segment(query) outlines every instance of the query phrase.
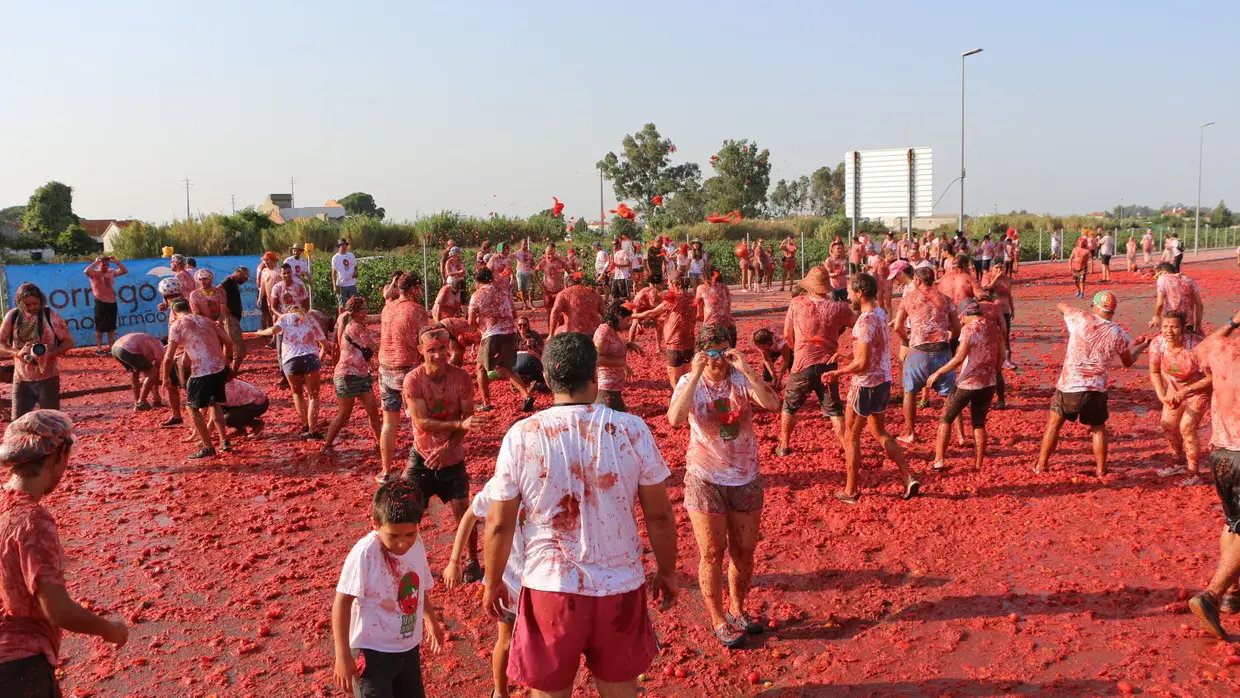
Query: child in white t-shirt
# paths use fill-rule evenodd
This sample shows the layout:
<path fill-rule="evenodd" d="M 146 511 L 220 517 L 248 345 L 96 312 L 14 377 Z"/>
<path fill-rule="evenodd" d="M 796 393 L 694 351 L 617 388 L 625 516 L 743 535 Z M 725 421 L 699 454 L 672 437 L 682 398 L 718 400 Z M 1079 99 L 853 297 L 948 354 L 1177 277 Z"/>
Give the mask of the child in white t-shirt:
<path fill-rule="evenodd" d="M 492 663 L 494 687 L 492 696 L 509 696 L 507 674 L 507 668 L 516 614 L 517 603 L 522 586 L 525 544 L 523 530 L 525 523 L 525 510 L 521 508 L 518 514 L 518 521 L 503 578 L 508 595 L 508 602 L 504 604 L 505 615 L 498 623 L 496 643 L 493 650 Z M 444 572 L 444 580 L 446 588 L 453 589 L 462 583 L 463 569 L 462 565 L 465 546 L 478 521 L 486 518 L 491 506 L 490 487 L 489 481 L 474 498 L 470 507 L 465 513 L 459 524 L 450 561 Z"/>
<path fill-rule="evenodd" d="M 425 621 L 429 628 L 428 643 L 432 652 L 439 652 L 446 636 L 427 593 L 435 585 L 418 527 L 425 510 L 416 487 L 399 479 L 381 486 L 375 493 L 372 505 L 373 530 L 356 543 L 344 562 L 332 611 L 332 633 L 335 652 L 335 678 L 338 688 L 352 695 L 356 687 L 359 695 L 424 698 L 419 649 Z M 364 664 L 359 677 L 355 656 L 360 652 Z"/>

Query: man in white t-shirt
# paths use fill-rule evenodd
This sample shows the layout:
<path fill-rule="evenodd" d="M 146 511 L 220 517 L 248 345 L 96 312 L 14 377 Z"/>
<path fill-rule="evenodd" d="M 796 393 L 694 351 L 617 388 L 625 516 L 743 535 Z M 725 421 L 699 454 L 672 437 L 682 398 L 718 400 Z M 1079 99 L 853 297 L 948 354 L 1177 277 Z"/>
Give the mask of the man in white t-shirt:
<path fill-rule="evenodd" d="M 357 259 L 349 250 L 349 242 L 344 238 L 339 238 L 337 245 L 338 252 L 331 259 L 333 289 L 338 301 L 338 306 L 342 311 L 347 300 L 359 294 L 356 287 L 357 281 Z"/>
<path fill-rule="evenodd" d="M 291 248 L 292 254 L 284 260 L 284 264 L 289 264 L 293 271 L 294 278 L 299 279 L 309 287 L 311 283 L 308 260 L 303 257 L 304 251 L 304 246 L 300 243 L 296 243 Z"/>
<path fill-rule="evenodd" d="M 1112 231 L 1106 231 L 1104 235 L 1101 239 L 1099 254 L 1102 264 L 1102 282 L 1110 282 L 1110 261 L 1115 252 L 1115 239 Z"/>
<path fill-rule="evenodd" d="M 673 602 L 678 594 L 676 574 L 676 526 L 664 484 L 670 473 L 643 418 L 594 404 L 598 392 L 596 380 L 597 353 L 590 336 L 569 331 L 549 339 L 543 357 L 546 381 L 554 396 L 555 405 L 513 425 L 503 440 L 489 488 L 492 502 L 487 518 L 484 610 L 496 618 L 503 618 L 507 591 L 502 581 L 521 507 L 525 507 L 525 566 L 508 672 L 512 682 L 545 694 L 569 696 L 583 654 L 602 696 L 637 696 L 637 677 L 648 669 L 658 650 L 647 608 L 643 547 L 634 507 L 639 503 L 658 568 L 650 583 L 653 597 Z"/>
<path fill-rule="evenodd" d="M 591 244 L 596 253 L 595 260 L 595 281 L 600 294 L 606 294 L 609 287 L 609 272 L 611 265 L 611 257 L 606 250 L 604 250 L 600 242 L 596 241 Z"/>

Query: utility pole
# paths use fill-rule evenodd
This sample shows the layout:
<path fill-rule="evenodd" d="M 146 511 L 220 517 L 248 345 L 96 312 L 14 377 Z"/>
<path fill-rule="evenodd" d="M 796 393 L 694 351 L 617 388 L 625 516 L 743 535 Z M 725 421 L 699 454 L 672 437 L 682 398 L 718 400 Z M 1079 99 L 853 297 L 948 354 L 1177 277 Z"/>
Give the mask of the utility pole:
<path fill-rule="evenodd" d="M 295 177 L 290 177 L 290 207 L 295 209 Z"/>
<path fill-rule="evenodd" d="M 600 170 L 600 213 L 601 235 L 604 238 L 606 234 L 606 223 L 604 197 L 604 179 L 602 170 Z"/>
<path fill-rule="evenodd" d="M 232 212 L 234 214 L 236 213 L 235 202 L 235 194 L 230 194 L 230 200 Z"/>
<path fill-rule="evenodd" d="M 192 185 L 191 181 L 186 177 L 183 182 L 186 193 L 186 220 L 189 221 L 191 217 L 190 208 L 190 188 Z"/>

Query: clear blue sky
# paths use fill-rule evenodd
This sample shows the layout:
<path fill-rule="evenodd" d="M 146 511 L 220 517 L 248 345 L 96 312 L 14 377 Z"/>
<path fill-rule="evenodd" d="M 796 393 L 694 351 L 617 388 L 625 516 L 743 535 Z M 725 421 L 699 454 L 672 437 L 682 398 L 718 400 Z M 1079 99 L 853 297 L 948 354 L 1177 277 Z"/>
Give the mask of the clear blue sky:
<path fill-rule="evenodd" d="M 1240 2 L 738 2 L 542 2 L 536 1 L 386 2 L 256 1 L 71 3 L 5 2 L 1 66 L 0 206 L 23 203 L 35 187 L 55 178 L 75 187 L 75 208 L 82 217 L 163 220 L 185 215 L 181 178 L 190 177 L 194 212 L 228 211 L 230 193 L 240 206 L 258 204 L 266 193 L 288 191 L 288 177 L 297 177 L 297 203 L 312 206 L 357 190 L 371 192 L 395 219 L 442 209 L 527 215 L 560 198 L 574 216 L 598 217 L 597 159 L 651 120 L 678 145 L 677 156 L 704 164 L 726 138 L 751 138 L 772 151 L 773 182 L 839 163 L 847 150 L 928 145 L 935 149 L 936 197 L 959 172 L 959 53 L 979 45 L 986 52 L 968 59 L 968 213 L 1015 209 L 1083 213 L 1117 204 L 1195 201 L 1198 124 L 1217 120 L 1207 131 L 1203 205 L 1224 198 L 1240 210 Z M 937 211 L 956 212 L 958 195 L 951 193 Z"/>

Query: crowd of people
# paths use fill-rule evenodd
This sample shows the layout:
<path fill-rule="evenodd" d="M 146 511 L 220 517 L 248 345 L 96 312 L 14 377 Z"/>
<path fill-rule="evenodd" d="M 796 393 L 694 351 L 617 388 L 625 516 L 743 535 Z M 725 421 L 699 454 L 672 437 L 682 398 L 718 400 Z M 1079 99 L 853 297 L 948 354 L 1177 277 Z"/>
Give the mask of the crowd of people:
<path fill-rule="evenodd" d="M 347 553 L 331 612 L 336 684 L 365 696 L 422 696 L 420 645 L 438 652 L 445 635 L 429 593 L 438 575 L 446 587 L 484 580 L 483 610 L 499 623 L 493 658 L 493 696 L 507 696 L 513 683 L 539 696 L 569 696 L 582 656 L 602 696 L 632 696 L 658 649 L 647 609 L 649 598 L 670 606 L 678 597 L 676 522 L 666 488 L 670 472 L 645 420 L 627 412 L 625 394 L 636 362 L 664 361 L 668 380 L 667 423 L 688 432 L 683 501 L 700 554 L 697 580 L 716 641 L 733 650 L 765 627 L 746 607 L 763 507 L 762 453 L 790 457 L 799 412 L 813 392 L 844 456 L 846 471 L 837 502 L 855 505 L 862 495 L 862 438 L 868 432 L 900 474 L 900 498 L 917 498 L 923 487 L 905 449 L 918 441 L 917 418 L 940 395 L 931 471 L 949 468 L 949 445 L 972 446 L 972 465 L 980 468 L 986 456 L 988 417 L 1006 406 L 1004 372 L 1013 370 L 1014 277 L 1020 272 L 1020 238 L 1011 230 L 1001 236 L 862 236 L 830 245 L 830 255 L 797 279 L 797 246 L 789 239 L 738 245 L 740 293 L 772 289 L 776 267 L 792 293 L 783 321 L 738 338 L 730 287 L 697 240 L 594 243 L 596 275 L 590 284 L 573 249 L 485 246 L 475 256 L 470 289 L 460 246 L 450 240 L 439 258 L 442 284 L 429 311 L 421 304 L 423 280 L 414 272 L 393 273 L 376 320 L 357 288 L 357 261 L 342 238 L 331 264 L 334 313 L 310 308 L 309 268 L 298 245 L 284 261 L 268 251 L 255 272 L 262 327 L 296 416 L 287 429 L 332 451 L 360 401 L 379 459 L 369 532 Z M 1202 293 L 1174 256 L 1155 267 L 1156 299 L 1148 326 L 1159 334 L 1136 341 L 1113 319 L 1120 299 L 1108 289 L 1094 294 L 1089 311 L 1059 303 L 1068 340 L 1035 471 L 1048 469 L 1064 421 L 1079 421 L 1090 428 L 1098 476 L 1107 474 L 1109 369 L 1117 359 L 1128 367 L 1149 350 L 1149 374 L 1174 464 L 1159 474 L 1201 482 L 1200 424 L 1209 409 L 1214 427 L 1209 461 L 1227 519 L 1218 574 L 1189 605 L 1213 633 L 1226 638 L 1218 613 L 1240 611 L 1240 337 L 1240 315 L 1204 338 Z M 60 630 L 89 633 L 123 645 L 127 630 L 72 603 L 63 587 L 64 560 L 53 521 L 38 501 L 60 483 L 73 447 L 73 423 L 59 408 L 59 358 L 74 345 L 66 326 L 35 285 L 22 284 L 0 328 L 0 352 L 15 358 L 13 413 L 0 453 L 13 476 L 0 496 L 0 591 L 7 615 L 0 625 L 0 682 L 52 696 Z M 221 457 L 239 437 L 262 433 L 271 397 L 238 377 L 246 357 L 240 288 L 251 276 L 243 266 L 217 285 L 212 273 L 175 254 L 158 289 L 169 320 L 167 341 L 139 332 L 115 337 L 114 278 L 127 272 L 119 261 L 103 256 L 86 269 L 98 307 L 97 353 L 109 351 L 129 375 L 134 411 L 168 410 L 164 428 L 181 427 L 188 407 L 194 460 Z M 490 480 L 471 492 L 466 436 L 487 427 L 494 382 L 508 383 L 527 416 L 506 429 Z M 458 531 L 441 576 L 434 573 L 418 526 L 436 496 L 452 511 Z M 753 424 L 757 411 L 780 412 L 778 443 L 762 449 Z M 322 372 L 331 366 L 337 413 L 327 421 L 320 413 Z M 1093 255 L 1084 241 L 1072 252 L 1072 272 L 1083 279 Z M 640 511 L 657 570 L 648 581 L 636 512 Z M 405 466 L 397 468 L 397 435 L 406 425 L 413 436 Z M 903 433 L 889 434 L 886 416 L 893 403 L 903 412 Z M 1105 276 L 1115 242 L 1104 233 L 1098 247 Z M 751 341 L 760 361 L 752 365 L 737 343 Z M 546 336 L 533 329 L 532 318 L 546 321 Z"/>

